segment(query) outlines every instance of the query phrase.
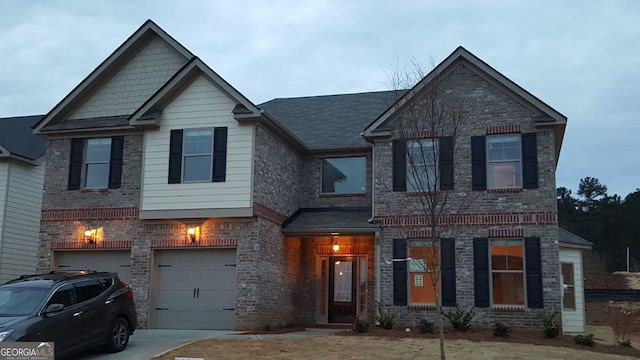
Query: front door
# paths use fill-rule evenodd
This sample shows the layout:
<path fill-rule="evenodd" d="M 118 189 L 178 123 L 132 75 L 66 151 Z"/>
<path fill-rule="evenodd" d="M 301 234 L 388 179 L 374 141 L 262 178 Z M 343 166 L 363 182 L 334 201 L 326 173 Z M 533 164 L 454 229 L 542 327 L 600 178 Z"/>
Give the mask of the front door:
<path fill-rule="evenodd" d="M 328 319 L 329 323 L 351 323 L 357 314 L 357 298 L 356 294 L 357 274 L 357 257 L 330 257 L 329 272 L 329 298 Z"/>

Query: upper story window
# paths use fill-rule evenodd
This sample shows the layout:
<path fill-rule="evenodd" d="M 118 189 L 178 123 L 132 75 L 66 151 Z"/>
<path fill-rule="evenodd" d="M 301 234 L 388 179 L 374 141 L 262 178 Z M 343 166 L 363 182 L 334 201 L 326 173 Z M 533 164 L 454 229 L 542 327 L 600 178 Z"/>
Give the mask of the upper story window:
<path fill-rule="evenodd" d="M 512 134 L 481 136 L 471 136 L 472 190 L 503 189 L 531 189 L 538 188 L 537 133 Z"/>
<path fill-rule="evenodd" d="M 107 188 L 110 163 L 111 143 L 111 138 L 98 138 L 96 139 L 88 139 L 86 147 L 85 170 L 85 188 Z"/>
<path fill-rule="evenodd" d="M 432 139 L 424 139 L 420 140 L 407 141 L 407 190 L 412 192 L 425 191 L 434 191 L 439 187 L 439 183 L 436 179 L 438 172 L 438 143 Z"/>
<path fill-rule="evenodd" d="M 425 192 L 439 190 L 454 190 L 454 145 L 453 136 L 436 138 L 412 140 L 393 140 L 393 191 Z"/>
<path fill-rule="evenodd" d="M 218 127 L 214 128 L 182 129 L 171 130 L 169 150 L 168 183 L 199 182 L 224 182 L 226 178 L 227 134 L 227 127 Z"/>
<path fill-rule="evenodd" d="M 183 182 L 211 181 L 212 174 L 213 152 L 213 129 L 197 129 L 193 130 L 184 130 L 184 137 L 183 162 Z"/>
<path fill-rule="evenodd" d="M 342 194 L 349 193 L 366 193 L 366 157 L 362 157 L 325 158 L 321 160 L 321 192 L 325 194 L 330 193 Z"/>
<path fill-rule="evenodd" d="M 489 189 L 512 188 L 522 188 L 522 175 L 521 152 L 520 134 L 505 135 L 487 136 L 487 185 Z"/>
<path fill-rule="evenodd" d="M 122 165 L 124 141 L 124 136 L 115 136 L 113 137 L 84 139 L 80 138 L 71 139 L 70 162 L 69 170 L 68 187 L 69 190 L 76 190 L 82 187 L 86 189 L 93 189 L 120 188 L 121 184 Z"/>

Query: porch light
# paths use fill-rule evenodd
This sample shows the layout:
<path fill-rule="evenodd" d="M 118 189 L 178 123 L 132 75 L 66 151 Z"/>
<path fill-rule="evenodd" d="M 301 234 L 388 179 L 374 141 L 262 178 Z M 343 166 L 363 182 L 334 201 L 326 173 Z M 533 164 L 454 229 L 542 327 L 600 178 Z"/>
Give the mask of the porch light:
<path fill-rule="evenodd" d="M 334 252 L 338 252 L 340 248 L 338 244 L 336 243 L 335 245 L 334 243 L 332 248 Z"/>
<path fill-rule="evenodd" d="M 95 243 L 96 239 L 97 229 L 87 228 L 84 232 L 84 237 L 86 242 L 89 243 Z"/>
<path fill-rule="evenodd" d="M 200 234 L 200 230 L 199 226 L 192 226 L 187 229 L 187 238 L 193 243 L 197 242 L 199 240 Z"/>

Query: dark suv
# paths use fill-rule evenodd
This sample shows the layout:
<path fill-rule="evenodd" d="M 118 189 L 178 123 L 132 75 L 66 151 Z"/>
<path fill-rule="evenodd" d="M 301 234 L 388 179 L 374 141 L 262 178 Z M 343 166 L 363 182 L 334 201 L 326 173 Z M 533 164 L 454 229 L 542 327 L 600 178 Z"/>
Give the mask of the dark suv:
<path fill-rule="evenodd" d="M 0 341 L 21 342 L 31 341 L 54 342 L 56 358 L 62 358 L 86 349 L 102 347 L 109 352 L 119 352 L 125 348 L 136 327 L 137 318 L 131 288 L 119 279 L 116 273 L 85 271 L 54 271 L 45 274 L 21 276 L 0 286 Z"/>

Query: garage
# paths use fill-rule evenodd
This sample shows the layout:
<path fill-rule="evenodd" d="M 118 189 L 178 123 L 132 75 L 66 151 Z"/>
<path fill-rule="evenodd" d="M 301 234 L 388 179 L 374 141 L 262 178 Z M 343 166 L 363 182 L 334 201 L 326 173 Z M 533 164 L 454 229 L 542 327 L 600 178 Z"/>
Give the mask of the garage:
<path fill-rule="evenodd" d="M 155 250 L 154 255 L 154 272 L 152 278 L 152 302 L 150 318 L 151 326 L 158 329 L 233 329 L 235 324 L 236 276 L 236 249 L 186 249 L 184 250 Z"/>
<path fill-rule="evenodd" d="M 55 270 L 75 270 L 90 269 L 98 271 L 116 272 L 121 280 L 130 284 L 130 274 L 131 260 L 130 251 L 116 250 L 96 250 L 94 251 L 58 251 L 54 252 L 54 262 Z"/>

